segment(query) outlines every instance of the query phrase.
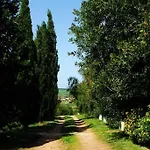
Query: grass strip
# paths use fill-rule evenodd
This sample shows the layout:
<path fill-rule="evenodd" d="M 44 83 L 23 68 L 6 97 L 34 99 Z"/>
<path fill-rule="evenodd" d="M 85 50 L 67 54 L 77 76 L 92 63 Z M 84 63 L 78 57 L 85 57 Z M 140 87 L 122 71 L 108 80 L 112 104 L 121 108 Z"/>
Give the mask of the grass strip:
<path fill-rule="evenodd" d="M 86 124 L 90 126 L 95 134 L 96 134 L 99 139 L 105 142 L 110 144 L 111 148 L 112 146 L 114 150 L 149 150 L 149 148 L 143 147 L 139 145 L 134 144 L 123 132 L 118 129 L 119 130 L 114 129 L 110 129 L 105 123 L 97 119 L 93 118 L 88 118 L 83 115 L 79 115 L 78 118 L 84 120 Z"/>
<path fill-rule="evenodd" d="M 67 150 L 76 150 L 76 149 L 78 145 L 78 140 L 76 136 L 77 135 L 74 135 L 75 130 L 76 132 L 76 127 L 75 122 L 72 117 L 68 116 L 67 117 L 66 115 L 64 124 L 62 128 L 62 129 L 61 133 L 62 131 L 62 140 L 65 145 L 66 147 L 67 145 Z"/>

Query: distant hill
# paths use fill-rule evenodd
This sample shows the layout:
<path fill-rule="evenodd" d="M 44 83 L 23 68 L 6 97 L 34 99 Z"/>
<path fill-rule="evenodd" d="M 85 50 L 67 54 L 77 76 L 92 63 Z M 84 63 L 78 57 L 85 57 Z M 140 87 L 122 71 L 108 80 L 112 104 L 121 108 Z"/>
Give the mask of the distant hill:
<path fill-rule="evenodd" d="M 58 98 L 59 97 L 64 98 L 69 97 L 69 90 L 68 92 L 66 88 L 59 88 Z"/>

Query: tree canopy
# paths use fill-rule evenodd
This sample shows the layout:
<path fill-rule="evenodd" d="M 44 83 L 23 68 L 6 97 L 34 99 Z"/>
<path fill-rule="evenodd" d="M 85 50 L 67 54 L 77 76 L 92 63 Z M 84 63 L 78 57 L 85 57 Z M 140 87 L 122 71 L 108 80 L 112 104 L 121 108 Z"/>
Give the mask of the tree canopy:
<path fill-rule="evenodd" d="M 84 80 L 79 87 L 79 102 L 82 108 L 83 103 L 87 104 L 85 109 L 89 113 L 100 113 L 109 115 L 112 117 L 116 115 L 116 113 L 123 115 L 127 110 L 138 107 L 146 107 L 150 103 L 149 98 L 149 70 L 149 57 L 149 24 L 149 1 L 137 1 L 133 0 L 129 1 L 121 0 L 108 1 L 102 0 L 98 1 L 94 0 L 89 0 L 87 1 L 83 1 L 80 9 L 73 11 L 75 18 L 70 28 L 70 32 L 73 36 L 69 40 L 77 45 L 77 50 L 71 53 L 81 59 L 81 61 L 78 65 L 80 66 L 80 71 L 84 78 Z M 81 88 L 85 88 L 81 94 Z"/>

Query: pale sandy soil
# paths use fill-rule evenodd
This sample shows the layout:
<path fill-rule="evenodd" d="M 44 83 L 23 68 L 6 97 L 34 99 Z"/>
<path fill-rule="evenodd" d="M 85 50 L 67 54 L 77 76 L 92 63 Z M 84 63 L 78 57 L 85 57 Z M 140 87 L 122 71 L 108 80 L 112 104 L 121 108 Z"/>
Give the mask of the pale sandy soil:
<path fill-rule="evenodd" d="M 77 134 L 76 134 L 79 141 L 79 148 L 76 149 L 79 150 L 111 150 L 111 148 L 108 144 L 101 141 L 97 139 L 95 135 L 94 134 L 91 129 L 86 126 L 83 121 L 77 120 L 79 119 L 75 116 L 74 115 L 74 119 L 76 123 L 78 133 L 77 131 Z"/>

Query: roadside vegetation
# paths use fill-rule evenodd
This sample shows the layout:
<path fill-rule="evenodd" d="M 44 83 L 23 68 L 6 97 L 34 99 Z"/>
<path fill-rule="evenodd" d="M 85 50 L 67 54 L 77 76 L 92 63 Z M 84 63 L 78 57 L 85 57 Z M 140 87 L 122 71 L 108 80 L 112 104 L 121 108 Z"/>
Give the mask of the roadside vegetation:
<path fill-rule="evenodd" d="M 58 104 L 56 108 L 56 115 L 73 115 L 73 108 L 71 103 L 66 102 L 62 102 Z"/>
<path fill-rule="evenodd" d="M 71 77 L 68 79 L 70 92 L 77 101 L 77 105 L 79 109 L 79 112 L 87 114 L 90 116 L 98 117 L 100 114 L 105 117 L 112 128 L 118 128 L 121 121 L 125 123 L 125 133 L 135 142 L 141 145 L 147 145 L 150 141 L 150 119 L 149 121 L 150 113 L 150 69 L 150 19 L 149 21 L 150 14 L 150 4 L 148 0 L 143 1 L 139 0 L 121 1 L 115 0 L 111 1 L 99 0 L 88 0 L 82 2 L 80 9 L 73 11 L 75 18 L 70 28 L 70 35 L 72 35 L 70 41 L 78 47 L 75 51 L 70 52 L 69 55 L 76 56 L 81 60 L 75 64 L 79 66 L 79 71 L 84 79 L 80 84 L 76 78 Z"/>
<path fill-rule="evenodd" d="M 52 14 L 50 10 L 47 11 L 47 22 L 42 22 L 42 24 L 38 25 L 36 34 L 33 38 L 32 25 L 32 21 L 31 17 L 30 12 L 29 0 L 4 0 L 0 2 L 0 18 L 1 22 L 0 27 L 0 71 L 1 69 L 0 78 L 0 94 L 1 98 L 0 111 L 0 131 L 2 132 L 9 128 L 8 130 L 12 129 L 15 124 L 21 124 L 25 129 L 29 125 L 35 122 L 40 122 L 48 120 L 54 120 L 55 116 L 55 110 L 57 102 L 58 93 L 57 80 L 57 76 L 59 68 L 58 63 L 58 56 L 56 46 L 56 36 L 54 24 Z"/>
<path fill-rule="evenodd" d="M 78 115 L 78 118 L 84 120 L 87 125 L 92 128 L 93 132 L 97 135 L 98 139 L 99 139 L 105 142 L 106 143 L 110 144 L 113 148 L 115 150 L 148 150 L 150 147 L 146 147 L 138 145 L 132 142 L 132 141 L 125 133 L 118 129 L 113 129 L 111 128 L 103 122 L 97 119 L 91 117 L 91 118 L 86 115 Z"/>

